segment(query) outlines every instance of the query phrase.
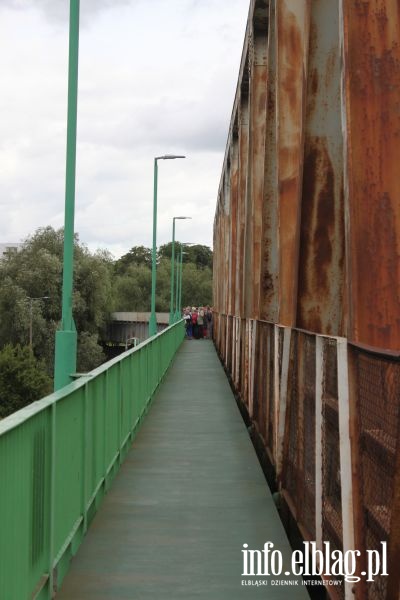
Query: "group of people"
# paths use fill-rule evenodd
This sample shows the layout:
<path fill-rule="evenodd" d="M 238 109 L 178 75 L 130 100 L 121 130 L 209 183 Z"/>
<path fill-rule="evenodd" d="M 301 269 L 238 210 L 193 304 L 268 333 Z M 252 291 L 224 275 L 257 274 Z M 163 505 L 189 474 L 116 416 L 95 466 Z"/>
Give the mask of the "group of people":
<path fill-rule="evenodd" d="M 188 307 L 183 310 L 183 318 L 185 319 L 186 335 L 188 339 L 212 339 L 213 316 L 211 307 L 207 306 L 208 307 Z"/>

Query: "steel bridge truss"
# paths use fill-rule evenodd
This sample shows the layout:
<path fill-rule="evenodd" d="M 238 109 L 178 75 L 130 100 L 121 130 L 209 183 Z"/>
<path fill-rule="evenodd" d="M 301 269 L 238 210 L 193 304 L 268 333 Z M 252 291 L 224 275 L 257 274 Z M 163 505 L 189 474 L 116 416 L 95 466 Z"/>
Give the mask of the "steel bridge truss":
<path fill-rule="evenodd" d="M 252 0 L 218 197 L 214 226 L 214 275 L 215 335 L 217 346 L 235 388 L 248 413 L 275 474 L 275 480 L 305 539 L 329 542 L 339 549 L 381 549 L 381 541 L 388 542 L 388 577 L 377 577 L 374 582 L 342 586 L 338 597 L 378 600 L 398 599 L 400 586 L 400 360 L 400 256 L 400 177 L 400 15 L 397 0 Z"/>

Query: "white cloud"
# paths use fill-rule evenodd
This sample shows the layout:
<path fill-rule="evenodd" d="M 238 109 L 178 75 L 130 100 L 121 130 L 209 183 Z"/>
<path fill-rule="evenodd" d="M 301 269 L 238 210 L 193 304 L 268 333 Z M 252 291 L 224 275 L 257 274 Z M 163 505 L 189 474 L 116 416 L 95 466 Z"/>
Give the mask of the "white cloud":
<path fill-rule="evenodd" d="M 44 16 L 51 20 L 67 23 L 69 15 L 69 0 L 0 0 L 0 8 L 7 8 L 20 11 L 32 10 L 39 10 L 43 12 Z M 90 17 L 99 13 L 106 9 L 118 8 L 118 7 L 131 4 L 133 0 L 81 0 L 80 5 L 81 19 L 84 24 L 88 22 Z"/>
<path fill-rule="evenodd" d="M 150 245 L 151 229 L 153 156 L 169 152 L 186 153 L 188 160 L 160 163 L 158 241 L 163 244 L 171 238 L 171 217 L 183 210 L 194 218 L 178 225 L 180 240 L 211 244 L 214 209 L 237 76 L 249 0 L 232 0 L 228 4 L 215 0 L 142 0 L 98 1 L 80 0 L 87 27 L 81 29 L 80 53 L 76 210 L 76 229 L 90 248 L 107 247 L 118 256 L 136 244 Z M 0 201 L 1 210 L 0 240 L 17 241 L 44 225 L 62 226 L 63 220 L 65 165 L 68 31 L 62 23 L 68 7 L 68 0 L 0 0 L 0 71 L 2 75 L 2 92 L 0 99 Z"/>

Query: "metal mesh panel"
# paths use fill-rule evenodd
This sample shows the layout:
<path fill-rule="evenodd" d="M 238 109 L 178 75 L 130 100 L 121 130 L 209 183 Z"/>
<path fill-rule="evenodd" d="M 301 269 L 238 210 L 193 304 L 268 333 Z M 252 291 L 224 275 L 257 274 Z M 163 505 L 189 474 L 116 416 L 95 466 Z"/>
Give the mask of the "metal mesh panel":
<path fill-rule="evenodd" d="M 322 383 L 321 414 L 318 419 L 321 423 L 321 455 L 317 459 L 322 468 L 321 489 L 316 490 L 316 395 L 316 335 L 299 330 L 291 329 L 286 402 L 283 445 L 282 468 L 280 483 L 301 531 L 306 538 L 316 539 L 316 493 L 321 496 L 321 514 L 317 517 L 322 529 L 322 540 L 330 543 L 331 550 L 343 550 L 343 538 L 340 457 L 337 346 L 336 338 L 322 338 Z M 395 357 L 369 352 L 351 344 L 349 352 L 350 401 L 355 420 L 351 422 L 354 439 L 354 457 L 360 469 L 360 491 L 361 511 L 354 515 L 360 550 L 381 550 L 381 542 L 389 542 L 397 452 L 399 452 L 400 392 L 400 361 Z M 237 373 L 235 380 L 239 392 L 272 460 L 275 460 L 275 442 L 277 438 L 275 375 L 285 390 L 286 383 L 282 379 L 284 328 L 278 326 L 276 338 L 274 325 L 265 321 L 237 319 L 238 328 L 234 327 L 236 319 L 219 314 L 218 343 L 229 371 Z M 387 578 L 378 576 L 368 586 L 367 600 L 387 600 Z M 334 598 L 344 599 L 344 584 L 334 588 Z M 231 350 L 237 336 L 236 350 Z"/>
<path fill-rule="evenodd" d="M 342 513 L 341 502 L 341 489 L 340 468 L 339 437 L 338 392 L 337 365 L 337 345 L 335 339 L 323 339 L 323 362 L 322 369 L 323 373 L 322 390 L 322 539 L 330 543 L 331 549 L 343 551 Z M 343 583 L 335 589 L 339 598 L 344 598 L 344 584 L 343 577 L 335 577 Z"/>
<path fill-rule="evenodd" d="M 250 397 L 250 365 L 251 343 L 250 337 L 251 333 L 251 322 L 248 320 L 246 320 L 245 332 L 244 355 L 244 401 L 250 412 L 251 417 L 251 409 L 249 401 Z"/>
<path fill-rule="evenodd" d="M 232 346 L 231 350 L 232 362 L 232 367 L 231 371 L 232 379 L 235 385 L 236 385 L 236 375 L 237 353 L 237 346 L 236 342 L 237 336 L 237 319 L 236 317 L 232 317 Z"/>
<path fill-rule="evenodd" d="M 285 435 L 284 475 L 284 485 L 295 508 L 298 522 L 310 539 L 315 539 L 315 337 L 298 331 L 292 331 L 288 387 L 288 411 Z"/>
<path fill-rule="evenodd" d="M 288 382 L 287 403 L 288 401 L 285 433 L 283 466 L 283 487 L 286 489 L 294 504 L 297 497 L 298 488 L 297 483 L 297 454 L 299 436 L 298 435 L 298 367 L 297 360 L 298 336 L 297 332 L 293 331 L 291 340 L 290 351 L 289 376 Z"/>
<path fill-rule="evenodd" d="M 219 354 L 220 350 L 219 337 L 220 317 L 219 314 L 215 310 L 213 313 L 213 335 L 216 348 Z"/>
<path fill-rule="evenodd" d="M 395 470 L 395 461 L 398 442 L 400 385 L 400 364 L 394 360 L 370 354 L 358 349 L 354 351 L 356 368 L 358 404 L 360 415 L 360 453 L 362 477 L 362 488 L 365 547 L 371 550 L 381 550 L 381 541 L 388 541 L 390 530 L 391 506 L 393 495 L 393 485 Z M 376 577 L 374 582 L 368 585 L 368 600 L 386 600 L 387 577 Z"/>
<path fill-rule="evenodd" d="M 220 330 L 220 352 L 222 356 L 225 365 L 226 363 L 226 322 L 227 318 L 226 315 L 220 315 L 220 323 L 221 321 Z"/>
<path fill-rule="evenodd" d="M 266 395 L 265 390 L 266 376 L 265 367 L 264 367 L 266 358 L 265 355 L 266 346 L 265 342 L 266 332 L 265 323 L 259 321 L 257 325 L 256 334 L 254 364 L 254 385 L 253 408 L 253 416 L 258 432 L 265 442 L 265 407 Z"/>
<path fill-rule="evenodd" d="M 262 321 L 258 321 L 256 330 L 255 353 L 253 360 L 255 361 L 254 382 L 253 411 L 253 418 L 258 432 L 263 439 L 265 446 L 269 449 L 272 457 L 274 445 L 274 336 L 274 326 L 268 322 Z"/>
<path fill-rule="evenodd" d="M 227 368 L 229 373 L 232 373 L 232 366 L 233 340 L 233 317 L 228 315 L 227 320 L 227 353 L 226 360 Z"/>
<path fill-rule="evenodd" d="M 236 317 L 235 322 L 236 329 L 235 330 L 235 384 L 237 388 L 239 387 L 240 369 L 240 346 L 241 326 L 241 322 L 240 318 Z"/>
<path fill-rule="evenodd" d="M 267 441 L 267 414 L 269 398 L 268 397 L 268 384 L 271 374 L 268 369 L 269 351 L 268 328 L 268 324 L 266 323 L 259 324 L 262 325 L 262 330 L 260 333 L 261 343 L 262 361 L 260 365 L 260 381 L 262 404 L 260 412 L 260 417 L 259 430 L 263 437 L 265 444 Z"/>
<path fill-rule="evenodd" d="M 269 324 L 268 326 L 269 348 L 267 367 L 269 374 L 268 397 L 268 419 L 266 424 L 267 428 L 267 435 L 266 435 L 268 446 L 272 455 L 274 448 L 276 431 L 275 433 L 275 388 L 274 383 L 275 365 L 274 367 L 275 359 L 275 331 L 274 326 Z"/>
<path fill-rule="evenodd" d="M 246 320 L 242 318 L 240 328 L 240 355 L 239 378 L 239 392 L 243 402 L 244 400 L 244 390 L 245 368 L 245 349 L 246 343 L 245 345 L 246 333 Z"/>
<path fill-rule="evenodd" d="M 300 463 L 300 469 L 302 473 L 303 497 L 303 504 L 302 519 L 306 529 L 310 534 L 312 539 L 315 539 L 315 337 L 310 335 L 300 334 L 302 345 L 301 376 L 302 383 L 301 390 L 303 409 L 300 421 L 303 431 L 302 441 L 303 451 L 303 464 Z"/>

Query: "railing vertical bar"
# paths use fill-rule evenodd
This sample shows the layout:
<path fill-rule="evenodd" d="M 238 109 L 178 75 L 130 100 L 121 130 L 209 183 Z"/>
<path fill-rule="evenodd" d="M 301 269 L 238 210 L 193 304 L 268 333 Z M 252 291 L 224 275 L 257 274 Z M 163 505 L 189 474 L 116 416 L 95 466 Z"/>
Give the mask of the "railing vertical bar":
<path fill-rule="evenodd" d="M 117 440 L 119 452 L 118 464 L 121 465 L 122 461 L 122 444 L 124 437 L 122 433 L 123 427 L 123 420 L 124 398 L 124 393 L 123 386 L 124 388 L 123 376 L 122 361 L 118 363 L 118 373 L 119 391 L 117 399 L 116 397 L 117 413 Z"/>
<path fill-rule="evenodd" d="M 87 492 L 88 484 L 88 471 L 87 450 L 89 437 L 88 418 L 88 405 L 89 401 L 88 397 L 89 393 L 89 389 L 86 382 L 84 390 L 83 411 L 83 422 L 82 431 L 83 435 L 82 444 L 82 505 L 83 527 L 84 534 L 87 530 L 87 502 L 88 490 Z"/>
<path fill-rule="evenodd" d="M 275 464 L 278 464 L 278 454 L 279 438 L 278 434 L 279 426 L 280 394 L 280 388 L 279 365 L 279 327 L 276 325 L 274 325 L 274 387 L 273 385 L 274 393 L 274 458 Z"/>
<path fill-rule="evenodd" d="M 339 435 L 341 492 L 343 531 L 343 552 L 355 550 L 354 531 L 353 506 L 352 473 L 352 458 L 350 439 L 349 387 L 348 366 L 347 340 L 342 339 L 338 339 L 337 344 L 337 362 L 338 384 L 339 420 Z M 354 598 L 352 589 L 354 584 L 345 581 L 345 600 L 349 600 Z"/>
<path fill-rule="evenodd" d="M 55 485 L 56 463 L 56 403 L 52 403 L 50 408 L 51 414 L 51 421 L 50 434 L 51 438 L 50 447 L 50 484 L 49 488 L 50 492 L 49 513 L 49 574 L 47 595 L 49 600 L 53 599 L 54 587 L 54 576 L 53 561 L 55 554 Z"/>
<path fill-rule="evenodd" d="M 322 446 L 323 442 L 322 437 L 322 408 L 323 386 L 323 340 L 321 336 L 316 336 L 316 344 L 315 348 L 316 354 L 316 371 L 315 394 L 315 513 L 316 541 L 318 549 L 322 549 L 323 534 L 322 531 L 322 507 L 323 497 L 322 499 L 323 489 L 322 485 L 323 477 L 323 467 L 322 460 L 323 450 Z"/>
<path fill-rule="evenodd" d="M 107 447 L 108 443 L 107 428 L 108 416 L 107 412 L 108 404 L 108 371 L 104 374 L 103 391 L 103 417 L 104 415 L 103 424 L 103 433 L 102 437 L 103 445 L 103 463 L 104 485 L 104 490 L 107 491 L 107 475 L 106 477 L 107 469 Z"/>
<path fill-rule="evenodd" d="M 284 331 L 283 347 L 282 356 L 282 365 L 280 383 L 279 421 L 277 446 L 278 450 L 277 455 L 277 475 L 278 477 L 282 474 L 283 459 L 284 439 L 286 415 L 288 382 L 289 372 L 290 353 L 291 335 L 291 329 L 285 326 Z"/>

